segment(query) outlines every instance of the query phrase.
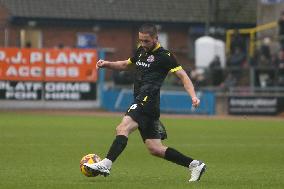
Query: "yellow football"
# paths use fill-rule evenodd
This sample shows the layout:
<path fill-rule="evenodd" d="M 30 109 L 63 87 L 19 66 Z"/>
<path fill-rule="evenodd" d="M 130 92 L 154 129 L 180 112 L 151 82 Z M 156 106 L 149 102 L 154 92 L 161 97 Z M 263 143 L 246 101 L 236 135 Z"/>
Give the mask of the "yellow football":
<path fill-rule="evenodd" d="M 94 154 L 90 154 L 86 155 L 81 159 L 80 164 L 80 169 L 82 173 L 83 174 L 88 177 L 95 177 L 99 175 L 99 173 L 93 172 L 88 171 L 83 164 L 86 163 L 92 164 L 101 161 L 101 159 L 98 155 Z"/>

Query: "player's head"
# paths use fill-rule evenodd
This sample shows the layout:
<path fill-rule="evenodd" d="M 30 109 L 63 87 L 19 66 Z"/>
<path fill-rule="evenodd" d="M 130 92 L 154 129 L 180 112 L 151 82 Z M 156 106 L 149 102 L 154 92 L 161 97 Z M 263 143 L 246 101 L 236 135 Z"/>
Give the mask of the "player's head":
<path fill-rule="evenodd" d="M 157 28 L 152 24 L 143 24 L 139 29 L 139 40 L 142 47 L 147 51 L 151 51 L 156 45 L 158 41 L 158 35 Z"/>

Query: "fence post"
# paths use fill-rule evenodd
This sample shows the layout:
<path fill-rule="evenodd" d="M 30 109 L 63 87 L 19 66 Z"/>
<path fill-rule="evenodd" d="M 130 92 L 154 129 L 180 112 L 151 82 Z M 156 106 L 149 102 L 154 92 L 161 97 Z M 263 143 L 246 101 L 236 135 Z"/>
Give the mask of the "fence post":
<path fill-rule="evenodd" d="M 255 68 L 252 66 L 250 66 L 249 70 L 250 68 L 249 72 L 250 70 L 250 87 L 252 90 L 253 91 L 254 91 L 255 85 Z"/>

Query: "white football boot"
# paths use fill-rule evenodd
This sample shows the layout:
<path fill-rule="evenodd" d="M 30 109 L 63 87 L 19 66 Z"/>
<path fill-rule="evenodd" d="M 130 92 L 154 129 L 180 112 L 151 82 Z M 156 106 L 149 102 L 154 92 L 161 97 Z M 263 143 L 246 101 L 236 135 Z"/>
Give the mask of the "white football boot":
<path fill-rule="evenodd" d="M 109 175 L 110 175 L 110 168 L 109 168 L 100 161 L 100 162 L 92 164 L 86 163 L 83 164 L 87 170 L 88 169 L 91 172 L 95 173 L 99 173 L 99 174 L 104 176 L 105 177 Z"/>
<path fill-rule="evenodd" d="M 190 164 L 189 167 L 190 172 L 191 170 L 191 177 L 189 181 L 190 182 L 199 181 L 202 175 L 206 170 L 206 164 L 201 161 L 197 160 L 193 160 Z"/>

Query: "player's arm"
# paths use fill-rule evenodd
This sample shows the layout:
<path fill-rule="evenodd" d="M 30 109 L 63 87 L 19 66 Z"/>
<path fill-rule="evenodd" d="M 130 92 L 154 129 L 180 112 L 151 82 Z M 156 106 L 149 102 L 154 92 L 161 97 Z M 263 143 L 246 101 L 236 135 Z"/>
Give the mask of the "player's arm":
<path fill-rule="evenodd" d="M 192 102 L 193 107 L 198 107 L 200 102 L 200 101 L 196 96 L 195 90 L 192 82 L 185 71 L 183 69 L 177 62 L 176 58 L 169 52 L 163 57 L 165 58 L 164 61 L 169 63 L 164 65 L 168 65 L 168 67 L 169 71 L 175 74 L 182 82 L 187 93 L 191 96 Z"/>
<path fill-rule="evenodd" d="M 200 102 L 200 101 L 196 96 L 195 90 L 193 84 L 191 80 L 188 76 L 186 72 L 182 69 L 180 69 L 174 72 L 177 77 L 181 80 L 183 84 L 185 89 L 190 96 L 191 96 L 192 100 L 192 104 L 194 107 L 198 107 L 198 106 Z"/>
<path fill-rule="evenodd" d="M 96 65 L 97 69 L 102 68 L 107 68 L 117 70 L 123 70 L 127 69 L 127 68 L 130 63 L 130 61 L 128 60 L 117 61 L 113 61 L 99 60 Z"/>

